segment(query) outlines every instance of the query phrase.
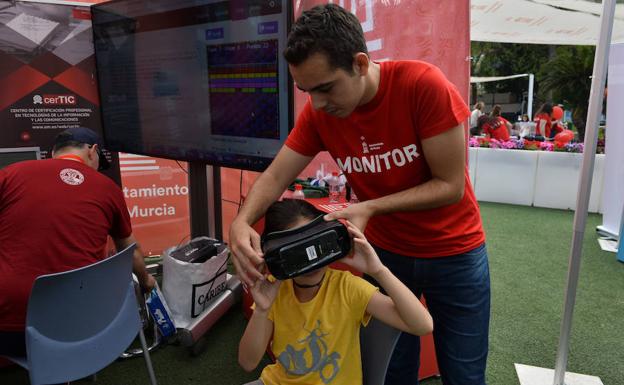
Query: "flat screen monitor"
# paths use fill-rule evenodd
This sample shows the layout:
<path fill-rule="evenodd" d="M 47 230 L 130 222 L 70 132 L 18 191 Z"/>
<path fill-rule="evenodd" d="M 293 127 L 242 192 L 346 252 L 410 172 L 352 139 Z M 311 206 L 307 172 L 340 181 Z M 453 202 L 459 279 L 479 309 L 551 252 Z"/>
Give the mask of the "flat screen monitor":
<path fill-rule="evenodd" d="M 0 169 L 17 162 L 28 160 L 40 160 L 40 147 L 21 147 L 19 148 L 0 148 Z"/>
<path fill-rule="evenodd" d="M 292 126 L 292 84 L 286 63 L 282 56 L 292 15 L 291 0 L 232 0 L 228 1 L 202 0 L 115 0 L 92 7 L 92 16 L 97 69 L 105 141 L 111 150 L 252 170 L 264 170 L 279 150 Z"/>

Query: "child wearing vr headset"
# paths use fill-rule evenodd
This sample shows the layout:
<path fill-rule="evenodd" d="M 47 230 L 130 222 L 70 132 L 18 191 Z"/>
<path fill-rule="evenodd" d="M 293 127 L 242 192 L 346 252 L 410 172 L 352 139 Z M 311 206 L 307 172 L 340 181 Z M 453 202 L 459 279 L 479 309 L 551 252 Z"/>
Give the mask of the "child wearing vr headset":
<path fill-rule="evenodd" d="M 265 279 L 256 283 L 250 290 L 254 300 L 254 310 L 239 344 L 239 363 L 247 371 L 254 370 L 262 358 L 269 342 L 273 338 L 271 348 L 278 362 L 264 367 L 260 379 L 247 385 L 298 384 L 362 384 L 359 338 L 360 327 L 367 325 L 371 316 L 401 331 L 421 336 L 432 331 L 433 323 L 431 316 L 414 294 L 381 263 L 375 251 L 358 228 L 347 221 L 347 230 L 353 241 L 353 256 L 343 258 L 341 262 L 374 278 L 387 294 L 383 294 L 369 282 L 346 271 L 336 270 L 325 266 L 284 281 L 274 280 L 265 269 Z M 304 200 L 284 200 L 272 203 L 265 216 L 265 228 L 263 236 L 274 232 L 298 228 L 325 214 Z"/>

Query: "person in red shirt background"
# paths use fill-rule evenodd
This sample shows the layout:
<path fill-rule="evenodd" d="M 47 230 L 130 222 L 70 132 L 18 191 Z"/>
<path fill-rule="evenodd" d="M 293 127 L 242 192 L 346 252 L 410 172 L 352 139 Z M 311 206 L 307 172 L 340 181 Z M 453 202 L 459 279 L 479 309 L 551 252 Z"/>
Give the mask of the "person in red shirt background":
<path fill-rule="evenodd" d="M 107 236 L 111 236 L 118 251 L 122 250 L 136 242 L 133 236 L 129 214 L 121 189 L 110 179 L 97 171 L 106 167 L 109 163 L 101 151 L 101 139 L 89 128 L 79 127 L 63 131 L 56 138 L 51 159 L 18 162 L 0 170 L 0 268 L 0 355 L 26 356 L 24 331 L 28 298 L 35 279 L 41 275 L 70 270 L 92 264 L 106 257 Z M 134 253 L 133 270 L 144 289 L 149 290 L 155 286 L 155 279 L 146 272 L 142 254 L 138 246 Z"/>
<path fill-rule="evenodd" d="M 534 122 L 536 123 L 535 134 L 537 136 L 542 136 L 546 138 L 550 138 L 550 133 L 552 125 L 552 118 L 553 108 L 550 103 L 544 103 L 537 112 L 534 117 Z"/>
<path fill-rule="evenodd" d="M 510 136 L 510 131 L 512 127 L 512 124 L 499 114 L 501 114 L 501 105 L 495 105 L 489 117 L 482 126 L 483 133 L 490 137 L 498 140 L 505 141 L 509 140 Z"/>
<path fill-rule="evenodd" d="M 263 262 L 259 234 L 251 227 L 313 158 L 318 152 L 326 150 L 332 155 L 361 202 L 327 215 L 326 219 L 347 219 L 364 232 L 385 265 L 419 297 L 424 294 L 435 325 L 434 336 L 439 369 L 446 385 L 484 385 L 488 346 L 490 291 L 488 258 L 479 210 L 466 167 L 466 130 L 464 124 L 471 113 L 457 90 L 437 67 L 421 61 L 387 61 L 379 63 L 370 60 L 360 22 L 354 15 L 334 3 L 306 10 L 292 27 L 284 54 L 297 87 L 310 96 L 285 144 L 266 171 L 258 177 L 230 228 L 229 237 L 233 261 L 238 275 L 248 288 L 268 278 L 260 272 Z M 418 383 L 419 338 L 402 334 L 387 372 L 386 385 L 413 385 Z"/>
<path fill-rule="evenodd" d="M 562 132 L 567 129 L 566 125 L 562 121 L 564 113 L 563 109 L 562 109 L 561 105 L 556 105 L 558 106 L 553 106 L 551 129 L 550 135 L 548 137 L 552 139 L 558 134 Z"/>

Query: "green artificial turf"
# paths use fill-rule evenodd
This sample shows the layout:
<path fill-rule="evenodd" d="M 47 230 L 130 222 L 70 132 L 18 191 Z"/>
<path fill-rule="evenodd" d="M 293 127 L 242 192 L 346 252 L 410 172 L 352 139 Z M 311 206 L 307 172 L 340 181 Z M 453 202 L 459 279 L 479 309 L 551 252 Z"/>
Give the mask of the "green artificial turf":
<path fill-rule="evenodd" d="M 519 385 L 513 364 L 518 363 L 553 368 L 556 356 L 572 232 L 574 212 L 487 203 L 481 203 L 481 210 L 487 237 L 492 285 L 492 316 L 490 330 L 490 350 L 487 373 L 488 385 Z M 568 371 L 599 376 L 605 385 L 624 385 L 624 264 L 616 261 L 614 254 L 601 251 L 596 240 L 595 227 L 601 223 L 600 215 L 590 215 L 588 219 L 570 346 Z M 155 351 L 152 358 L 159 385 L 206 385 L 211 384 L 238 385 L 257 378 L 260 370 L 248 374 L 238 367 L 236 358 L 238 341 L 246 324 L 239 306 L 222 318 L 206 336 L 206 349 L 198 356 L 193 356 L 187 348 L 171 345 Z M 149 384 L 143 358 L 135 358 L 114 363 L 98 374 L 96 384 L 105 385 Z M 0 385 L 27 385 L 28 380 L 26 372 L 19 368 L 0 369 Z M 424 380 L 422 385 L 437 385 L 442 383 L 439 379 Z"/>

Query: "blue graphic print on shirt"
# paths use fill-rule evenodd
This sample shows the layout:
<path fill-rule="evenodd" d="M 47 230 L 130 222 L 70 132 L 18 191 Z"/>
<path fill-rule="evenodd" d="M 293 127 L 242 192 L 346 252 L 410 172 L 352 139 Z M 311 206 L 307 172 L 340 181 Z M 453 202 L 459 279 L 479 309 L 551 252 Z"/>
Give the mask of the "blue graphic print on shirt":
<path fill-rule="evenodd" d="M 321 322 L 317 319 L 317 326 L 311 331 L 307 337 L 302 340 L 297 341 L 298 344 L 308 344 L 298 351 L 294 346 L 288 344 L 283 352 L 279 354 L 278 360 L 288 374 L 293 375 L 305 375 L 312 372 L 318 372 L 320 378 L 324 384 L 330 383 L 340 371 L 338 361 L 341 357 L 338 352 L 334 352 L 328 353 L 328 348 L 324 338 L 329 333 L 324 333 L 321 329 Z M 309 365 L 304 356 L 307 351 L 312 359 Z"/>

